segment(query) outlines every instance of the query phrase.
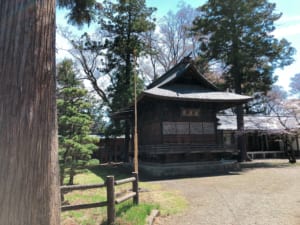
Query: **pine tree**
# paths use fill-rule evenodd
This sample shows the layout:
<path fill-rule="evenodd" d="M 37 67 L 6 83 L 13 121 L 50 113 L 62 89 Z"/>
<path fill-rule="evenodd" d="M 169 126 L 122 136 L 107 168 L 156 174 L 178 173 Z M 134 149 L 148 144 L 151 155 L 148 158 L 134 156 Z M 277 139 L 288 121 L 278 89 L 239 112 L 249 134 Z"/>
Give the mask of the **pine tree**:
<path fill-rule="evenodd" d="M 101 30 L 107 33 L 104 46 L 107 51 L 107 61 L 110 63 L 105 67 L 104 71 L 110 74 L 113 78 L 111 89 L 111 98 L 114 94 L 114 91 L 118 92 L 122 89 L 122 100 L 112 99 L 116 106 L 112 105 L 112 111 L 128 106 L 131 98 L 132 98 L 132 86 L 131 82 L 133 75 L 133 66 L 134 60 L 144 53 L 147 48 L 146 44 L 141 35 L 146 32 L 154 29 L 155 25 L 151 16 L 154 11 L 154 8 L 147 8 L 144 0 L 134 0 L 128 1 L 124 0 L 120 0 L 113 4 L 111 1 L 104 1 L 103 5 L 103 9 L 100 14 L 100 18 L 99 22 Z"/>
<path fill-rule="evenodd" d="M 227 87 L 235 90 L 236 93 L 251 94 L 257 91 L 267 92 L 276 79 L 273 75 L 274 70 L 279 67 L 283 67 L 292 63 L 293 59 L 292 57 L 295 51 L 286 39 L 278 40 L 271 34 L 275 29 L 274 22 L 281 18 L 281 14 L 274 12 L 276 5 L 265 0 L 255 0 L 251 1 L 243 0 L 229 0 L 225 1 L 219 0 L 209 0 L 206 4 L 199 8 L 200 15 L 194 22 L 194 34 L 201 34 L 200 45 L 201 45 L 200 54 L 207 59 L 216 61 L 223 65 Z"/>
<path fill-rule="evenodd" d="M 68 16 L 67 14 L 68 22 L 71 24 L 79 26 L 79 27 L 85 25 L 83 24 L 88 24 L 88 25 L 93 21 L 95 20 L 96 13 L 97 9 L 101 9 L 102 5 L 95 0 L 58 0 L 58 6 L 61 8 L 67 8 L 69 11 Z"/>
<path fill-rule="evenodd" d="M 96 150 L 95 139 L 90 136 L 91 126 L 93 122 L 90 114 L 89 116 L 89 110 L 91 107 L 87 94 L 87 90 L 84 89 L 80 81 L 76 80 L 76 74 L 73 68 L 73 62 L 70 60 L 65 60 L 59 64 L 57 68 L 57 80 L 58 84 L 57 93 L 58 98 L 57 101 L 58 117 L 59 139 L 59 150 L 61 173 L 61 183 L 63 183 L 66 169 L 68 169 L 69 175 L 69 179 L 68 183 L 69 185 L 73 184 L 75 173 L 76 175 L 76 169 L 81 168 L 89 161 L 94 150 Z"/>
<path fill-rule="evenodd" d="M 110 107 L 112 111 L 117 111 L 129 105 L 133 99 L 133 77 L 135 69 L 133 65 L 135 60 L 141 55 L 146 53 L 147 46 L 145 40 L 144 41 L 141 35 L 150 30 L 153 30 L 155 26 L 154 21 L 151 16 L 155 9 L 153 8 L 147 8 L 144 0 L 120 0 L 115 3 L 108 1 L 104 1 L 102 10 L 101 10 L 99 22 L 101 30 L 106 34 L 104 46 L 108 63 L 102 71 L 103 72 L 110 75 L 112 83 L 109 88 L 109 97 L 111 101 Z M 125 144 L 126 148 L 124 160 L 128 160 L 130 128 L 129 122 L 126 120 L 123 127 L 121 126 L 122 133 L 125 133 Z"/>
<path fill-rule="evenodd" d="M 224 74 L 227 87 L 234 89 L 237 94 L 252 94 L 256 91 L 267 92 L 276 79 L 273 75 L 273 71 L 278 67 L 283 67 L 292 63 L 294 50 L 286 39 L 278 40 L 271 34 L 275 29 L 274 22 L 278 20 L 282 15 L 274 12 L 276 5 L 265 0 L 253 0 L 249 1 L 245 0 L 210 0 L 199 8 L 200 15 L 194 22 L 193 32 L 197 35 L 201 35 L 200 42 L 200 56 L 214 62 L 221 64 L 224 69 Z M 243 106 L 238 106 L 236 110 L 238 130 L 242 133 L 244 128 L 243 115 Z M 241 159 L 243 162 L 246 158 L 245 142 L 241 138 L 239 140 L 239 145 L 241 149 Z"/>

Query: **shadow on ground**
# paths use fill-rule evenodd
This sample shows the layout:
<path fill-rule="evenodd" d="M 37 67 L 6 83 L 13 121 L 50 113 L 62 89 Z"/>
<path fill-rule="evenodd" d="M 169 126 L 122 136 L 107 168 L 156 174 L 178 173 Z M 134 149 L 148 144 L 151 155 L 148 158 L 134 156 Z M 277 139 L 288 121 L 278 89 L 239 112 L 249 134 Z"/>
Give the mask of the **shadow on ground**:
<path fill-rule="evenodd" d="M 282 168 L 294 166 L 299 166 L 300 163 L 293 164 L 289 163 L 287 159 L 275 160 L 270 159 L 266 160 L 255 160 L 248 162 L 237 163 L 237 167 L 234 169 L 230 169 L 223 171 L 210 171 L 206 173 L 204 171 L 200 174 L 189 175 L 171 176 L 165 176 L 157 177 L 153 178 L 153 177 L 141 171 L 139 174 L 140 181 L 147 181 L 175 179 L 191 178 L 200 177 L 224 176 L 234 176 L 239 175 L 253 169 L 266 168 Z M 90 167 L 89 170 L 98 176 L 105 180 L 108 175 L 114 175 L 116 180 L 121 179 L 127 178 L 131 176 L 133 170 L 131 166 L 125 163 L 111 163 L 107 164 L 104 164 L 96 166 Z"/>
<path fill-rule="evenodd" d="M 127 178 L 131 176 L 132 174 L 131 168 L 127 166 L 123 166 L 125 165 L 122 163 L 111 163 L 107 164 L 103 164 L 95 166 L 92 166 L 88 168 L 91 172 L 100 177 L 104 180 L 106 180 L 106 177 L 109 176 L 114 176 L 116 181 L 117 180 Z"/>
<path fill-rule="evenodd" d="M 240 165 L 241 170 L 247 169 L 258 168 L 282 168 L 287 167 L 300 165 L 299 163 L 297 164 L 296 162 L 295 164 L 289 163 L 288 159 L 283 159 L 277 160 L 279 159 L 274 160 L 272 159 L 268 159 L 266 160 L 254 160 L 250 162 L 245 162 L 239 163 Z"/>

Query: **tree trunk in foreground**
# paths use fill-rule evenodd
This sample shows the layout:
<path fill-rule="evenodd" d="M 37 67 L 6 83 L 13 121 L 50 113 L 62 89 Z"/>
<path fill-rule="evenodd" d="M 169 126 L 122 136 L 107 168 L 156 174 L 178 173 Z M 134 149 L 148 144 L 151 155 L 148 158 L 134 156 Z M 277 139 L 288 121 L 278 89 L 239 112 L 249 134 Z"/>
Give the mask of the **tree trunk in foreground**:
<path fill-rule="evenodd" d="M 237 125 L 237 134 L 238 132 L 237 140 L 238 148 L 240 152 L 239 153 L 239 161 L 243 162 L 248 160 L 246 144 L 246 138 L 244 128 L 244 109 L 243 105 L 239 105 L 236 107 Z M 232 73 L 234 78 L 234 82 L 235 92 L 237 94 L 242 94 L 242 83 L 241 70 L 239 66 L 239 59 L 237 58 L 238 54 L 236 51 L 239 49 L 237 44 L 238 42 L 236 39 L 234 42 L 235 44 L 234 50 L 235 49 L 234 55 L 235 57 L 233 63 Z"/>
<path fill-rule="evenodd" d="M 57 151 L 57 133 L 55 87 L 55 0 L 0 0 L 0 7 L 0 225 L 59 225 L 60 202 Z"/>
<path fill-rule="evenodd" d="M 237 123 L 238 141 L 238 149 L 240 150 L 239 157 L 239 161 L 244 162 L 244 161 L 248 161 L 247 149 L 246 144 L 246 136 L 244 132 L 244 117 L 243 106 L 241 105 L 239 106 L 237 106 L 237 113 L 236 111 L 237 117 Z"/>

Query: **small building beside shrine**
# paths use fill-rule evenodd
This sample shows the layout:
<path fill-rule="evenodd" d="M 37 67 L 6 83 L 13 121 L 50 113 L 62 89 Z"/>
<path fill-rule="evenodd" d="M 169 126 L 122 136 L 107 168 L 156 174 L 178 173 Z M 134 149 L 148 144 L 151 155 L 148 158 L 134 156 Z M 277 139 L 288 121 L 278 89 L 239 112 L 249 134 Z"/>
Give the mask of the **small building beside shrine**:
<path fill-rule="evenodd" d="M 295 116 L 262 115 L 244 115 L 244 131 L 246 139 L 246 147 L 248 156 L 252 159 L 261 158 L 267 158 L 288 157 L 289 152 L 293 151 L 296 156 L 300 156 L 300 138 L 299 133 L 300 129 L 300 125 Z M 218 121 L 219 121 L 218 130 L 223 133 L 224 146 L 228 145 L 230 146 L 235 143 L 235 138 L 237 129 L 236 116 L 234 115 L 217 115 Z"/>

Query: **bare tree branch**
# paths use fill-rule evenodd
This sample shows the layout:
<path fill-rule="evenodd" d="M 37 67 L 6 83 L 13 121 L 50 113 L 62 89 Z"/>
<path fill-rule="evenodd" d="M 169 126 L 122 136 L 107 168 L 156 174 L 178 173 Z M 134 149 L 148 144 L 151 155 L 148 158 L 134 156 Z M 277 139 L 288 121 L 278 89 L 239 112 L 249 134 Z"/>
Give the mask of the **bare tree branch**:
<path fill-rule="evenodd" d="M 99 68 L 103 62 L 103 56 L 101 44 L 97 43 L 91 42 L 88 35 L 86 34 L 79 38 L 66 31 L 61 31 L 62 36 L 69 41 L 73 49 L 69 50 L 68 51 L 77 62 L 81 70 L 84 74 L 84 78 L 88 80 L 92 86 L 93 89 L 99 97 L 100 97 L 104 104 L 110 107 L 110 102 L 105 89 L 108 84 L 100 86 L 99 82 L 99 78 L 105 79 L 110 74 L 101 74 Z M 85 47 L 86 43 L 89 43 L 89 46 Z"/>

